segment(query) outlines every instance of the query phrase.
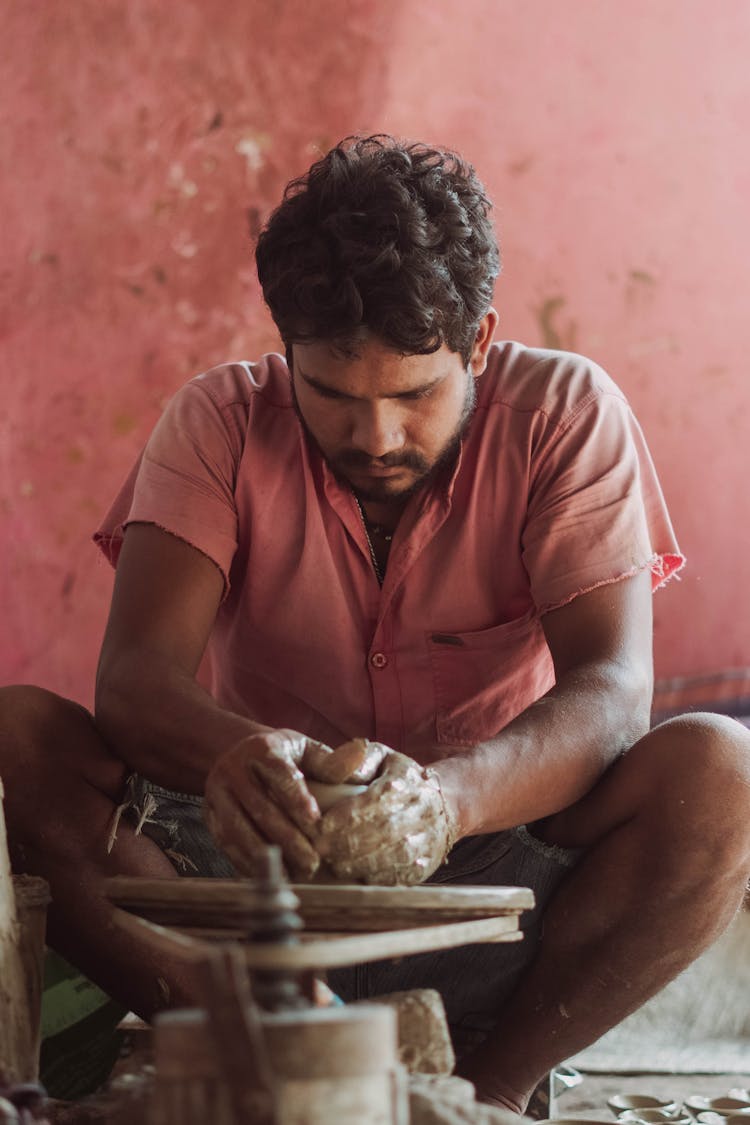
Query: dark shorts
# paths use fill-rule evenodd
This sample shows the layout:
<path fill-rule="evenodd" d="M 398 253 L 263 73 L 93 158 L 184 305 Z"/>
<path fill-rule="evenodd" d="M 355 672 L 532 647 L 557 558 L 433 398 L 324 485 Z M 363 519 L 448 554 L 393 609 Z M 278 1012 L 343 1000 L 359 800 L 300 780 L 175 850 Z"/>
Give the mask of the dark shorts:
<path fill-rule="evenodd" d="M 579 852 L 546 845 L 522 826 L 504 832 L 464 838 L 453 848 L 448 861 L 427 881 L 432 884 L 457 885 L 523 886 L 534 890 L 536 906 L 521 916 L 522 941 L 510 943 L 484 943 L 411 956 L 398 960 L 375 962 L 329 972 L 328 985 L 345 1001 L 406 989 L 435 988 L 442 994 L 457 1057 L 479 1045 L 493 1028 L 502 1005 L 538 948 L 544 911 L 554 891 L 576 863 Z"/>
<path fill-rule="evenodd" d="M 428 879 L 430 884 L 449 885 L 523 886 L 532 888 L 537 905 L 521 916 L 522 942 L 478 944 L 329 971 L 328 984 L 345 1002 L 406 989 L 436 988 L 442 995 L 458 1056 L 480 1043 L 491 1030 L 506 998 L 536 951 L 541 935 L 543 913 L 553 893 L 577 861 L 580 852 L 545 844 L 522 826 L 499 833 L 464 838 L 453 848 L 449 860 Z M 232 877 L 235 873 L 231 863 L 216 845 L 202 817 L 202 797 L 167 790 L 135 775 L 130 779 L 122 813 L 160 846 L 182 876 Z"/>

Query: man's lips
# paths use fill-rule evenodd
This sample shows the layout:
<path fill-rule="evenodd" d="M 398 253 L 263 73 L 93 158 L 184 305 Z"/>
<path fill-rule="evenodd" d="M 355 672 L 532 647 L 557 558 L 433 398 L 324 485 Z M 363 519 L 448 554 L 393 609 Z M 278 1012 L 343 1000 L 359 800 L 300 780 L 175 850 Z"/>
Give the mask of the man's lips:
<path fill-rule="evenodd" d="M 375 464 L 375 465 L 351 467 L 349 471 L 357 475 L 362 475 L 384 477 L 398 474 L 406 471 L 406 466 L 384 466 Z"/>

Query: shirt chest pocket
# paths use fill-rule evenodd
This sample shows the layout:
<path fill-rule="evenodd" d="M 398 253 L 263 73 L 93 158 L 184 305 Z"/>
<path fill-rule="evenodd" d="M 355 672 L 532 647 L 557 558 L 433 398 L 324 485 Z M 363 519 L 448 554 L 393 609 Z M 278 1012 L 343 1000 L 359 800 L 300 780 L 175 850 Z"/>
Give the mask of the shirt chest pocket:
<path fill-rule="evenodd" d="M 469 745 L 492 737 L 548 690 L 554 682 L 552 663 L 538 618 L 532 613 L 523 617 L 482 630 L 465 633 L 428 633 L 427 640 L 431 662 L 436 704 L 436 736 L 439 744 Z"/>

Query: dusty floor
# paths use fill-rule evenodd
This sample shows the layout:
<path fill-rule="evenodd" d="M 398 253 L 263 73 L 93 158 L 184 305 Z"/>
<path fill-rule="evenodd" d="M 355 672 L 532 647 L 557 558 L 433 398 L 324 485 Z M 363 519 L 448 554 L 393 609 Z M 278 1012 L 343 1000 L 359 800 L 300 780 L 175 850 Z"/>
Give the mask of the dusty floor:
<path fill-rule="evenodd" d="M 568 1091 L 558 1100 L 557 1119 L 599 1121 L 615 1125 L 614 1116 L 607 1106 L 607 1099 L 615 1094 L 643 1093 L 666 1097 L 681 1102 L 691 1096 L 720 1097 L 737 1087 L 747 1089 L 750 1084 L 750 1074 L 740 1075 L 601 1075 L 584 1075 L 584 1081 L 579 1087 Z M 133 1114 L 128 1113 L 128 1102 L 135 1092 L 121 1088 L 116 1093 L 95 1097 L 81 1103 L 66 1105 L 58 1102 L 50 1114 L 51 1125 L 112 1125 L 114 1120 L 120 1125 L 125 1121 L 142 1123 L 144 1105 L 136 1103 Z"/>

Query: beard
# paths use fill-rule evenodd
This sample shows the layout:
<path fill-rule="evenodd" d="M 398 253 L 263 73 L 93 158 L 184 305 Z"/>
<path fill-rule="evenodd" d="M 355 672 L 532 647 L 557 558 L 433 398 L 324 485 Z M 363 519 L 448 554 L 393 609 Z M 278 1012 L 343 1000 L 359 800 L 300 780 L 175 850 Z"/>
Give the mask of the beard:
<path fill-rule="evenodd" d="M 434 478 L 441 470 L 455 461 L 475 410 L 477 396 L 476 381 L 471 372 L 467 370 L 467 386 L 461 413 L 453 432 L 435 458 L 430 462 L 420 453 L 414 450 L 397 451 L 374 459 L 360 449 L 345 449 L 329 457 L 321 448 L 309 428 L 300 410 L 292 377 L 291 385 L 294 407 L 303 429 L 319 450 L 324 459 L 338 479 L 354 491 L 359 499 L 372 502 L 381 502 L 393 499 L 405 500 L 425 484 L 428 478 Z M 396 488 L 391 480 L 374 478 L 365 487 L 360 483 L 355 489 L 348 473 L 364 472 L 376 465 L 382 468 L 402 468 L 413 473 L 414 477 L 409 486 Z"/>

